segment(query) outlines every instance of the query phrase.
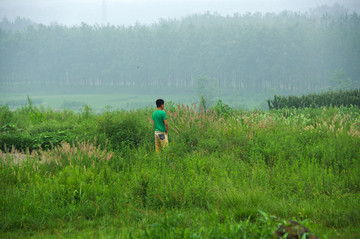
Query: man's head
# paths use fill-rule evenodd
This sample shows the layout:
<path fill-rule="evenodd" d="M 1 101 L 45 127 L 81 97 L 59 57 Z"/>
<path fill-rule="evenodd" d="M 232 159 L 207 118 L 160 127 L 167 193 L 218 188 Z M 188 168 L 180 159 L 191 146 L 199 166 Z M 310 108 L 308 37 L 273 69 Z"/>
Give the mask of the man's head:
<path fill-rule="evenodd" d="M 164 100 L 162 99 L 158 99 L 157 101 L 156 99 L 156 104 L 157 108 L 161 108 L 164 109 Z"/>

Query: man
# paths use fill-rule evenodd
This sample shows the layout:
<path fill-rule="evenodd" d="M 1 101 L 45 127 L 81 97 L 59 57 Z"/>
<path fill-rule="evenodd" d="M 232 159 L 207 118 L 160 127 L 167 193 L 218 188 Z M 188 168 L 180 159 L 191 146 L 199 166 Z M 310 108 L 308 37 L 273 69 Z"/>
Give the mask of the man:
<path fill-rule="evenodd" d="M 157 152 L 160 152 L 160 148 L 164 148 L 168 143 L 168 127 L 167 116 L 164 110 L 164 100 L 160 99 L 159 98 L 156 102 L 157 109 L 153 114 L 152 116 L 153 124 L 155 131 L 155 147 Z"/>

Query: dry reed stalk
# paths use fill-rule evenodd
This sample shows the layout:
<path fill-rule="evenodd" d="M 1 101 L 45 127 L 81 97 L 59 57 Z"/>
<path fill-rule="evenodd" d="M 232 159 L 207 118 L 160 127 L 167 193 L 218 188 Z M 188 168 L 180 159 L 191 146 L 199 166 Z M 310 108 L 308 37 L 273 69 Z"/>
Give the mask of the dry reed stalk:
<path fill-rule="evenodd" d="M 348 136 L 349 134 L 350 136 L 360 138 L 360 123 L 354 122 L 356 123 L 351 124 L 350 129 L 348 132 Z"/>
<path fill-rule="evenodd" d="M 23 162 L 25 160 L 29 158 L 32 158 L 33 156 L 34 155 L 30 154 L 28 150 L 26 152 L 22 151 L 19 151 L 14 148 L 14 146 L 13 145 L 10 152 L 6 152 L 7 151 L 7 147 L 5 145 L 5 152 L 3 152 L 0 149 L 0 158 L 3 163 L 10 164 L 19 164 Z"/>
<path fill-rule="evenodd" d="M 100 163 L 105 160 L 109 160 L 113 157 L 113 153 L 106 150 L 100 150 L 100 146 L 96 147 L 88 140 L 87 142 L 81 142 L 77 141 L 71 145 L 66 142 L 62 142 L 61 145 L 57 146 L 53 149 L 48 151 L 41 151 L 41 162 L 48 164 L 55 161 L 56 165 L 63 166 L 63 162 L 68 162 L 72 167 L 72 161 L 75 160 L 82 162 L 85 156 L 91 159 L 93 167 L 95 167 L 95 161 Z"/>

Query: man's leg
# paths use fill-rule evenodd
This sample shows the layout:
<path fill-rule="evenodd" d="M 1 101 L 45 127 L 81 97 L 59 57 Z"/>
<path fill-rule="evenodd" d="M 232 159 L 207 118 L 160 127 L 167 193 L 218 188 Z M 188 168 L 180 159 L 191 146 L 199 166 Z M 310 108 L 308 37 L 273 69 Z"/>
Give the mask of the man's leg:
<path fill-rule="evenodd" d="M 165 139 L 163 140 L 161 140 L 161 144 L 162 148 L 166 147 L 168 144 L 168 137 L 165 133 Z"/>
<path fill-rule="evenodd" d="M 160 152 L 160 140 L 158 135 L 156 133 L 155 136 L 155 146 L 156 152 Z"/>

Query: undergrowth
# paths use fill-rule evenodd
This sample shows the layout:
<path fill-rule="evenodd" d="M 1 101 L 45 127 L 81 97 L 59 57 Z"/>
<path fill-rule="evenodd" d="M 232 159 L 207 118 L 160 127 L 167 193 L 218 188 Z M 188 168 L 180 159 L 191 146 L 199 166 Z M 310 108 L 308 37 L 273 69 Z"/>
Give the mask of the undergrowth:
<path fill-rule="evenodd" d="M 195 106 L 172 106 L 168 109 L 170 145 L 160 155 L 154 151 L 151 118 L 152 109 L 143 109 L 135 111 L 106 111 L 97 115 L 88 108 L 79 113 L 26 107 L 13 111 L 3 105 L 0 110 L 1 145 L 0 164 L 0 234 L 5 237 L 42 237 L 78 235 L 78 237 L 109 236 L 129 238 L 272 238 L 279 224 L 291 219 L 302 221 L 318 236 L 349 238 L 359 236 L 360 214 L 360 110 L 356 108 L 287 109 L 268 111 L 236 111 L 218 103 L 218 107 L 205 111 Z"/>

